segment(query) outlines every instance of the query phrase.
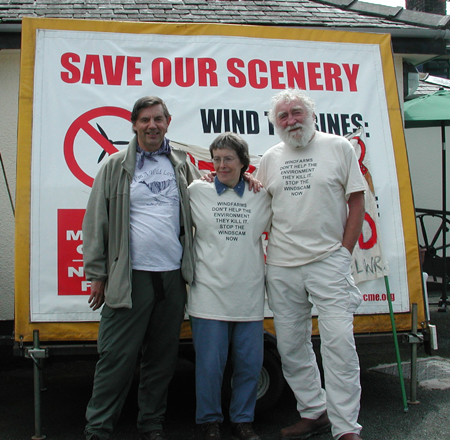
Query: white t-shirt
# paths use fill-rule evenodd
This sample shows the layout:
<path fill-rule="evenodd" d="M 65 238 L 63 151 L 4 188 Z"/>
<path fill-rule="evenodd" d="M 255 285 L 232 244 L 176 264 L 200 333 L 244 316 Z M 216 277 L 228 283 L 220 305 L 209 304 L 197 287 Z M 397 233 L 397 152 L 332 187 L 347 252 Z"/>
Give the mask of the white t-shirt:
<path fill-rule="evenodd" d="M 264 189 L 255 194 L 246 188 L 242 198 L 232 189 L 228 189 L 219 196 L 216 191 L 215 184 L 196 180 L 189 187 L 192 216 L 195 229 L 194 245 L 195 261 L 195 270 L 194 281 L 189 290 L 187 311 L 189 315 L 199 318 L 227 321 L 256 321 L 264 319 L 264 296 L 265 292 L 264 281 L 265 270 L 264 265 L 264 256 L 261 237 L 270 225 L 270 197 Z"/>
<path fill-rule="evenodd" d="M 136 166 L 130 189 L 130 240 L 132 268 L 136 270 L 155 271 L 167 271 L 179 269 L 181 265 L 182 247 L 179 240 L 180 228 L 180 206 L 179 197 L 174 169 L 167 155 L 155 155 L 156 161 L 145 159 L 141 170 Z M 137 160 L 140 158 L 140 154 L 136 154 Z"/>
<path fill-rule="evenodd" d="M 295 267 L 323 259 L 341 247 L 347 216 L 347 200 L 351 193 L 365 190 L 364 180 L 353 148 L 349 141 L 342 137 L 316 131 L 313 140 L 303 148 L 296 149 L 286 146 L 283 142 L 272 147 L 262 157 L 257 176 L 272 197 L 272 206 L 273 216 L 267 251 L 267 264 L 279 266 Z"/>

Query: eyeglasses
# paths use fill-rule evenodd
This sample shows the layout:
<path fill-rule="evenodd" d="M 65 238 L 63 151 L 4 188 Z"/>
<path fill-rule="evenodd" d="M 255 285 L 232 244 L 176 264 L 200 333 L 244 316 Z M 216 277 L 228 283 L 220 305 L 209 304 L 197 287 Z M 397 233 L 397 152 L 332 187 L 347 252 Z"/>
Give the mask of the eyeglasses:
<path fill-rule="evenodd" d="M 224 164 L 229 164 L 238 159 L 238 157 L 235 157 L 227 156 L 225 157 L 213 157 L 212 160 L 214 164 L 219 164 L 223 161 Z"/>

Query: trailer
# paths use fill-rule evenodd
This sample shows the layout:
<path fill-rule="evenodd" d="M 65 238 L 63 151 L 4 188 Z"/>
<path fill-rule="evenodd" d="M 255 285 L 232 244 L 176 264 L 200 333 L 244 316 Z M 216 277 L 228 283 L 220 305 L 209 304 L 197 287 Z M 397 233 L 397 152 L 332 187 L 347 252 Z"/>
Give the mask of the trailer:
<path fill-rule="evenodd" d="M 356 337 L 373 341 L 388 338 L 397 344 L 399 338 L 411 343 L 430 345 L 430 326 L 419 255 L 414 209 L 401 113 L 390 36 L 364 33 L 288 28 L 200 24 L 162 24 L 23 18 L 18 139 L 15 262 L 16 266 L 14 342 L 16 353 L 32 358 L 37 369 L 44 358 L 54 354 L 95 353 L 99 314 L 90 310 L 87 301 L 90 287 L 83 270 L 81 225 L 88 196 L 101 159 L 123 147 L 131 137 L 130 110 L 135 100 L 147 93 L 163 97 L 174 116 L 169 137 L 187 151 L 193 163 L 201 170 L 211 169 L 206 147 L 222 131 L 236 131 L 249 143 L 254 170 L 265 150 L 279 141 L 266 116 L 271 96 L 279 89 L 294 87 L 306 89 L 317 104 L 317 129 L 349 137 L 355 148 L 366 182 L 366 214 L 363 231 L 354 254 L 353 273 L 363 295 L 363 303 L 355 315 L 354 330 Z M 261 411 L 276 403 L 284 384 L 276 347 L 276 335 L 270 310 L 266 306 L 265 331 L 265 361 L 260 383 L 258 405 Z M 181 328 L 180 351 L 189 357 L 191 336 L 189 323 L 186 319 Z M 307 175 L 293 168 L 292 175 L 307 180 Z M 317 323 L 314 318 L 313 339 L 318 337 Z M 302 191 L 294 179 L 293 190 Z"/>

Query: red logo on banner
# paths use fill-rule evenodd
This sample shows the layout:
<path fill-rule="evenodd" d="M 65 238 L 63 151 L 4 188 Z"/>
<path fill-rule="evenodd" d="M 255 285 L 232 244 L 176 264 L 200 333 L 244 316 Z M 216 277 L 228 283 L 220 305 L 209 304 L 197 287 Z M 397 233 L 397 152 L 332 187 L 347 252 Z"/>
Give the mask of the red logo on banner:
<path fill-rule="evenodd" d="M 58 295 L 86 295 L 90 294 L 90 283 L 86 281 L 84 273 L 82 245 L 82 223 L 85 213 L 85 209 L 59 209 L 57 214 L 58 240 Z"/>
<path fill-rule="evenodd" d="M 75 155 L 74 146 L 76 137 L 80 132 L 84 132 L 108 154 L 112 154 L 118 151 L 116 147 L 99 131 L 91 125 L 91 121 L 96 118 L 107 116 L 120 117 L 130 122 L 131 112 L 125 109 L 117 107 L 102 107 L 88 111 L 80 116 L 72 123 L 67 132 L 64 142 L 64 154 L 66 162 L 73 175 L 83 183 L 92 188 L 94 177 L 88 175 L 80 166 L 76 160 Z"/>

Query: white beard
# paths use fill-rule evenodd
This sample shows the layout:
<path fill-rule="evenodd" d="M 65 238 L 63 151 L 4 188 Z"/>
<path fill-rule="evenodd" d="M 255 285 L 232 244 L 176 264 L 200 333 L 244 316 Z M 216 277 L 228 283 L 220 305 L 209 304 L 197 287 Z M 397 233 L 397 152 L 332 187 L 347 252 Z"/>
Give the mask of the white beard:
<path fill-rule="evenodd" d="M 313 120 L 302 123 L 304 124 L 297 123 L 294 125 L 283 129 L 279 127 L 276 127 L 276 130 L 282 141 L 287 145 L 292 148 L 302 148 L 306 146 L 312 139 L 315 133 L 315 124 Z M 296 131 L 290 131 L 297 128 L 301 129 Z"/>

